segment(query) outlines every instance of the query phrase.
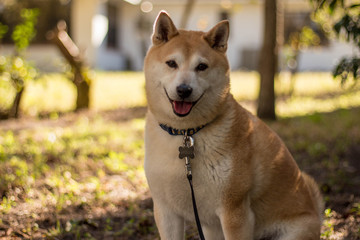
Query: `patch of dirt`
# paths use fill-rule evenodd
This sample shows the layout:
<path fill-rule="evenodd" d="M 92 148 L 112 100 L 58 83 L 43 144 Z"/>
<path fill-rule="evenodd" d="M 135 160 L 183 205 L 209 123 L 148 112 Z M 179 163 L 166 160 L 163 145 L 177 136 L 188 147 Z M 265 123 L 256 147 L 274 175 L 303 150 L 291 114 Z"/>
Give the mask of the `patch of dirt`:
<path fill-rule="evenodd" d="M 16 211 L 11 211 L 0 219 L 0 239 L 8 240 L 23 239 L 100 239 L 108 240 L 121 239 L 133 240 L 138 239 L 159 239 L 155 226 L 152 208 L 153 204 L 148 192 L 142 193 L 130 200 L 120 200 L 102 205 L 96 204 L 86 204 L 72 205 L 57 212 L 54 206 L 45 207 L 40 204 L 36 204 L 36 193 L 33 192 L 35 201 L 31 203 L 21 201 L 21 195 L 18 195 Z M 360 145 L 352 145 L 346 150 L 345 157 L 348 161 L 347 173 L 351 175 L 351 182 L 341 189 L 323 188 L 327 208 L 331 209 L 324 221 L 323 232 L 328 232 L 328 236 L 321 239 L 344 240 L 360 240 Z M 80 118 L 85 117 L 91 119 L 101 116 L 105 121 L 123 122 L 138 118 L 143 118 L 147 111 L 146 107 L 136 107 L 138 108 L 122 109 L 101 112 L 87 111 L 63 114 L 57 119 L 40 119 L 25 117 L 15 120 L 0 120 L 0 130 L 20 131 L 24 129 L 34 129 L 46 127 L 63 126 L 71 125 Z M 318 181 L 322 182 L 324 171 L 314 163 L 309 171 Z M 187 226 L 187 239 L 199 239 L 193 226 Z M 300 155 L 298 161 L 306 161 L 307 155 Z M 127 191 L 121 188 L 117 194 L 121 196 L 121 191 Z"/>
<path fill-rule="evenodd" d="M 0 120 L 0 130 L 6 130 L 19 131 L 25 129 L 33 129 L 47 127 L 52 127 L 57 126 L 62 127 L 73 124 L 75 122 L 80 118 L 85 117 L 91 119 L 95 118 L 100 115 L 104 120 L 118 122 L 123 122 L 138 118 L 142 118 L 146 115 L 147 107 L 135 107 L 133 108 L 122 108 L 114 110 L 104 111 L 99 112 L 90 110 L 83 110 L 76 112 L 60 113 L 58 118 L 54 119 L 48 118 L 48 114 L 43 114 L 43 117 L 47 117 L 41 119 L 33 117 L 25 116 L 18 119 L 10 119 Z"/>

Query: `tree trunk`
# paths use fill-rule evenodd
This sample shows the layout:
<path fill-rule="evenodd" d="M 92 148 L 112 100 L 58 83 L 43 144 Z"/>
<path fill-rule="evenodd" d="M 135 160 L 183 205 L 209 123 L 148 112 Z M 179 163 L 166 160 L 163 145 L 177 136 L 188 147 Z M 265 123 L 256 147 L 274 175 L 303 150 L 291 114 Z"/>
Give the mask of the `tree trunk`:
<path fill-rule="evenodd" d="M 24 91 L 24 87 L 23 86 L 16 94 L 12 107 L 10 109 L 8 118 L 18 118 L 19 116 L 20 108 L 20 104 L 22 96 Z"/>
<path fill-rule="evenodd" d="M 275 107 L 275 102 L 274 79 L 277 69 L 278 61 L 277 34 L 277 0 L 265 0 L 264 3 L 265 12 L 264 17 L 264 37 L 262 49 L 260 55 L 259 63 L 260 83 L 260 89 L 258 101 L 258 105 L 257 114 L 260 118 L 267 119 L 276 120 Z"/>
<path fill-rule="evenodd" d="M 196 0 L 187 0 L 184 11 L 183 11 L 180 24 L 180 28 L 184 29 L 184 27 L 185 29 L 188 22 L 190 15 L 191 12 L 193 8 L 195 1 Z"/>
<path fill-rule="evenodd" d="M 76 110 L 77 111 L 81 109 L 88 108 L 89 106 L 89 89 L 90 89 L 89 85 L 85 79 L 84 79 L 79 71 L 75 70 L 74 77 L 74 82 L 76 86 L 77 90 Z"/>
<path fill-rule="evenodd" d="M 55 29 L 47 34 L 47 38 L 52 41 L 56 44 L 63 55 L 72 67 L 74 75 L 73 83 L 75 84 L 77 91 L 76 107 L 75 111 L 85 108 L 89 108 L 89 93 L 91 81 L 86 81 L 86 77 L 82 71 L 84 70 L 84 61 L 81 56 L 80 51 L 67 33 L 66 30 L 66 24 L 64 21 L 60 21 Z"/>

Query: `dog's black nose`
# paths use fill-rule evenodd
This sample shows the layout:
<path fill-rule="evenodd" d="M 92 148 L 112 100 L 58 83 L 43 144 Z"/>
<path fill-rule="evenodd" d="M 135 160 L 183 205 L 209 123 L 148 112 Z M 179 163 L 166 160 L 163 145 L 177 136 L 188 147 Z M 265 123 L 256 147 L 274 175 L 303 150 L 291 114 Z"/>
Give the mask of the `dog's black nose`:
<path fill-rule="evenodd" d="M 177 86 L 176 91 L 177 89 L 177 93 L 180 98 L 184 99 L 190 96 L 192 92 L 193 89 L 188 85 L 184 84 L 180 84 L 182 85 Z"/>

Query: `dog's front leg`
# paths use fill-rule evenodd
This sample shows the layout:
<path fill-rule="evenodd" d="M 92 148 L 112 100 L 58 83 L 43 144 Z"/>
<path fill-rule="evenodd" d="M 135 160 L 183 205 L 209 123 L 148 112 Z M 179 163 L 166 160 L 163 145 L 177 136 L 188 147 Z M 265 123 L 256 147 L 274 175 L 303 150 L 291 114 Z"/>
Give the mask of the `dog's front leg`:
<path fill-rule="evenodd" d="M 255 217 L 253 212 L 250 207 L 250 204 L 248 204 L 248 200 L 245 200 L 240 206 L 236 206 L 230 205 L 225 207 L 220 217 L 221 219 L 221 224 L 223 229 L 224 235 L 226 240 L 239 240 L 237 239 L 246 240 L 254 240 L 254 235 Z"/>
<path fill-rule="evenodd" d="M 160 204 L 156 204 L 154 200 L 154 208 L 155 220 L 162 240 L 183 240 L 184 238 L 184 219 L 167 208 L 164 207 Z"/>

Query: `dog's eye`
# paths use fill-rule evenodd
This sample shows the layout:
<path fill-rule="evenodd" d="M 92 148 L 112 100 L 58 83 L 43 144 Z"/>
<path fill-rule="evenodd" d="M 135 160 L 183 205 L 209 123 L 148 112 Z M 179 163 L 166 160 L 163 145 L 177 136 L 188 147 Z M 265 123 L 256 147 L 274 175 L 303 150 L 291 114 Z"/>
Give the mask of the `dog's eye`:
<path fill-rule="evenodd" d="M 200 63 L 196 68 L 195 70 L 198 71 L 203 71 L 207 69 L 208 67 L 208 65 L 204 63 Z"/>
<path fill-rule="evenodd" d="M 173 60 L 169 60 L 165 62 L 167 63 L 166 64 L 171 68 L 177 69 L 176 68 L 178 67 L 177 63 Z"/>

